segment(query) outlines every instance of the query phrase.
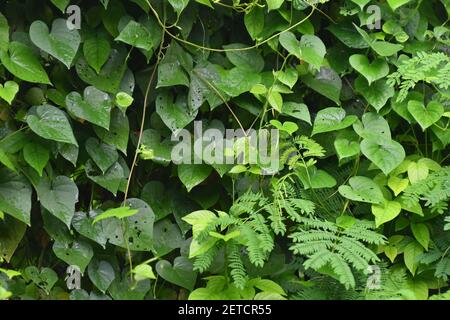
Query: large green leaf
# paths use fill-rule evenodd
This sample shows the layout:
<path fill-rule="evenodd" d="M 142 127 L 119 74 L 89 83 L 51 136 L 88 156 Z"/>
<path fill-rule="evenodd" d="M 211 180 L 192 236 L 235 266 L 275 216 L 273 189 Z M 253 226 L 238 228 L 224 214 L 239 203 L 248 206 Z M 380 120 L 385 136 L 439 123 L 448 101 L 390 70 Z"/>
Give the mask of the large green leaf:
<path fill-rule="evenodd" d="M 25 145 L 23 151 L 23 155 L 26 162 L 38 172 L 41 177 L 42 173 L 50 158 L 50 154 L 48 148 L 39 143 L 34 142 L 30 142 Z"/>
<path fill-rule="evenodd" d="M 117 161 L 111 166 L 104 173 L 99 169 L 95 165 L 91 160 L 88 160 L 85 166 L 85 170 L 87 177 L 99 185 L 112 193 L 116 196 L 122 181 L 125 177 L 124 171 L 121 165 Z"/>
<path fill-rule="evenodd" d="M 30 108 L 26 116 L 26 120 L 30 128 L 38 135 L 46 139 L 71 144 L 78 146 L 78 144 L 73 133 L 72 128 L 65 113 L 56 107 L 49 105 L 43 105 L 39 106 L 34 106 Z"/>
<path fill-rule="evenodd" d="M 135 21 L 131 20 L 121 31 L 119 35 L 115 40 L 123 42 L 137 48 L 143 49 L 148 51 L 152 49 L 153 45 L 152 38 L 150 32 L 144 26 L 139 23 Z"/>
<path fill-rule="evenodd" d="M 104 229 L 110 243 L 123 248 L 129 248 L 134 251 L 148 251 L 152 249 L 153 243 L 153 228 L 155 217 L 153 211 L 147 203 L 139 199 L 129 199 L 125 204 L 132 209 L 138 210 L 138 213 L 125 219 L 122 221 L 116 218 L 105 220 L 106 221 Z"/>
<path fill-rule="evenodd" d="M 321 67 L 318 73 L 314 75 L 309 74 L 303 77 L 302 76 L 302 80 L 307 86 L 336 103 L 337 105 L 341 104 L 340 100 L 340 96 L 342 87 L 342 81 L 338 74 L 334 70 L 330 68 L 325 67 Z"/>
<path fill-rule="evenodd" d="M 101 91 L 92 86 L 88 86 L 84 91 L 83 97 L 77 92 L 73 92 L 66 96 L 66 100 L 65 100 L 68 111 L 78 118 L 89 121 L 90 122 L 108 130 L 110 125 L 110 114 L 113 107 L 113 102 L 108 94 Z"/>
<path fill-rule="evenodd" d="M 176 42 L 172 42 L 166 52 L 164 57 L 158 67 L 158 80 L 157 87 L 166 87 L 180 85 L 189 86 L 189 79 L 186 72 L 190 72 L 193 66 L 192 57 L 180 46 Z"/>
<path fill-rule="evenodd" d="M 355 54 L 350 57 L 349 62 L 352 67 L 366 78 L 369 84 L 369 85 L 373 82 L 387 76 L 389 72 L 389 67 L 385 60 L 379 58 L 370 63 L 368 58 L 364 55 L 359 54 Z"/>
<path fill-rule="evenodd" d="M 345 110 L 341 108 L 331 107 L 319 111 L 314 122 L 313 130 L 312 135 L 325 132 L 336 131 L 346 128 L 352 125 L 357 119 L 357 117 L 353 115 L 347 116 Z"/>
<path fill-rule="evenodd" d="M 185 96 L 178 96 L 175 101 L 173 95 L 169 91 L 165 91 L 159 95 L 156 100 L 156 111 L 168 128 L 175 132 L 178 129 L 182 129 L 194 120 L 197 114 L 197 110 L 195 111 L 191 111 L 188 106 Z"/>
<path fill-rule="evenodd" d="M 56 241 L 53 245 L 53 250 L 56 256 L 69 265 L 78 267 L 83 274 L 94 254 L 92 247 L 86 241 L 62 242 Z"/>
<path fill-rule="evenodd" d="M 111 52 L 111 48 L 110 44 L 105 35 L 98 33 L 89 33 L 86 39 L 83 43 L 83 53 L 86 60 L 91 67 L 98 73 L 100 73 L 102 67 L 107 61 L 109 57 Z"/>
<path fill-rule="evenodd" d="M 70 68 L 79 48 L 81 41 L 81 37 L 76 29 L 70 30 L 67 25 L 67 21 L 63 19 L 55 19 L 52 24 L 52 28 L 50 33 L 48 26 L 43 21 L 36 21 L 31 24 L 29 33 L 31 41 L 42 50 L 48 53 L 65 64 L 67 68 Z"/>
<path fill-rule="evenodd" d="M 93 259 L 88 267 L 88 274 L 89 278 L 94 284 L 101 292 L 106 293 L 106 292 L 116 277 L 115 272 L 112 266 L 108 261 Z"/>
<path fill-rule="evenodd" d="M 394 88 L 388 85 L 385 80 L 379 80 L 375 82 L 370 85 L 364 78 L 358 77 L 355 81 L 355 87 L 356 91 L 362 95 L 366 99 L 368 103 L 372 106 L 379 112 L 386 104 L 389 99 L 394 96 L 395 92 Z"/>
<path fill-rule="evenodd" d="M 76 66 L 76 70 L 79 77 L 85 82 L 95 87 L 99 90 L 115 94 L 118 92 L 127 69 L 126 58 L 126 53 L 122 50 L 112 49 L 108 59 L 99 72 L 90 67 L 89 63 L 83 58 L 78 59 Z"/>
<path fill-rule="evenodd" d="M 182 164 L 178 166 L 178 176 L 181 181 L 186 187 L 189 192 L 196 186 L 203 182 L 209 176 L 212 171 L 212 167 L 205 164 Z"/>
<path fill-rule="evenodd" d="M 8 49 L 9 53 L 4 51 L 0 51 L 0 60 L 4 67 L 11 73 L 20 79 L 34 83 L 51 84 L 51 83 L 46 72 L 35 55 L 32 49 L 20 42 L 11 42 Z"/>
<path fill-rule="evenodd" d="M 343 185 L 339 187 L 339 193 L 344 197 L 350 200 L 369 203 L 376 204 L 380 204 L 384 203 L 384 197 L 382 192 L 380 188 L 374 181 L 367 177 L 360 176 L 356 176 L 349 179 L 349 185 Z"/>
<path fill-rule="evenodd" d="M 445 111 L 443 105 L 439 102 L 434 100 L 428 103 L 426 108 L 423 103 L 415 100 L 412 100 L 408 102 L 407 108 L 410 113 L 413 117 L 420 125 L 423 131 L 438 121 L 442 116 Z"/>
<path fill-rule="evenodd" d="M 45 208 L 53 215 L 70 227 L 73 216 L 75 212 L 75 205 L 78 201 L 78 187 L 71 179 L 65 176 L 59 176 L 51 180 L 47 177 L 43 176 L 36 187 L 37 194 L 41 204 Z"/>
<path fill-rule="evenodd" d="M 402 146 L 402 145 L 393 140 L 365 139 L 361 143 L 361 149 L 362 153 L 387 175 L 392 171 L 399 165 L 401 164 L 405 157 L 405 151 Z"/>
<path fill-rule="evenodd" d="M 11 104 L 19 90 L 19 87 L 17 83 L 13 81 L 8 81 L 3 84 L 5 85 L 0 84 L 0 98 L 1 98 Z"/>
<path fill-rule="evenodd" d="M 372 212 L 375 217 L 376 228 L 377 227 L 396 218 L 400 213 L 402 208 L 400 203 L 395 201 L 385 201 L 385 203 L 380 205 L 372 205 Z"/>
<path fill-rule="evenodd" d="M 156 266 L 156 270 L 161 277 L 165 280 L 177 285 L 185 288 L 191 291 L 193 290 L 196 282 L 197 277 L 197 273 L 193 270 L 193 266 L 191 262 L 185 257 L 178 257 L 174 259 L 173 266 L 169 261 L 163 260 L 158 262 Z"/>
<path fill-rule="evenodd" d="M 324 57 L 326 53 L 326 49 L 321 39 L 316 36 L 312 35 L 303 35 L 299 42 L 295 36 L 292 32 L 285 32 L 280 35 L 279 40 L 281 45 L 291 54 L 297 57 L 298 59 L 303 60 L 315 67 L 316 69 L 320 69 Z"/>
<path fill-rule="evenodd" d="M 86 150 L 100 170 L 104 173 L 115 163 L 119 160 L 119 156 L 115 147 L 101 142 L 98 139 L 91 137 L 86 142 L 85 146 Z"/>

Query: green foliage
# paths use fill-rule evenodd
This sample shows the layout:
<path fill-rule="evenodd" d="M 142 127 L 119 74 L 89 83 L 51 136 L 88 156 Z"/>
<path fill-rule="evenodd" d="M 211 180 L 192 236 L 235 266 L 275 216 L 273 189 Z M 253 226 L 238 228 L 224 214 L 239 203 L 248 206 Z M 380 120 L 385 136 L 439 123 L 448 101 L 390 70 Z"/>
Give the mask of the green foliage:
<path fill-rule="evenodd" d="M 11 0 L 0 3 L 0 300 L 9 299 L 257 299 L 449 299 L 450 255 L 450 171 L 448 151 L 450 115 L 449 0 L 335 0 L 248 0 L 149 0 L 76 1 L 81 10 L 80 25 L 73 25 L 65 10 L 72 3 L 66 0 L 36 1 Z M 243 130 L 244 136 L 225 152 L 235 163 L 197 162 L 198 152 L 187 150 L 191 163 L 180 163 L 172 158 L 180 128 L 186 130 L 182 138 L 203 146 L 203 156 L 214 142 L 196 140 L 201 132 Z M 279 162 L 264 164 L 262 151 L 250 144 L 249 129 L 274 129 L 280 134 L 277 147 Z M 81 289 L 69 282 L 80 271 Z M 371 15 L 368 5 L 380 8 L 381 17 Z"/>

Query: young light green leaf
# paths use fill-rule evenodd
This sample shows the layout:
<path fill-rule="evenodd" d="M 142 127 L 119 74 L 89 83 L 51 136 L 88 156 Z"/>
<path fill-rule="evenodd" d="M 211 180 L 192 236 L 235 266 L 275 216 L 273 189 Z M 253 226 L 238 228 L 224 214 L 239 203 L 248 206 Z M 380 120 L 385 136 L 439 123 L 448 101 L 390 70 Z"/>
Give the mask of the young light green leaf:
<path fill-rule="evenodd" d="M 120 208 L 116 208 L 110 209 L 96 216 L 91 224 L 95 224 L 103 220 L 112 218 L 123 219 L 134 215 L 138 213 L 139 212 L 138 210 L 134 210 L 129 207 L 118 207 Z"/>

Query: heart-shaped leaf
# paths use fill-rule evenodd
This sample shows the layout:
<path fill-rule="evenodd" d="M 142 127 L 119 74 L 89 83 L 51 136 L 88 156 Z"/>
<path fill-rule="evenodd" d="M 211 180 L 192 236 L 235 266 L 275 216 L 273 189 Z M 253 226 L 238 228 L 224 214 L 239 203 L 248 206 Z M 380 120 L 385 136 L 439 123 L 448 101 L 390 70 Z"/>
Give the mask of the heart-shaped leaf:
<path fill-rule="evenodd" d="M 197 111 L 193 112 L 190 111 L 186 101 L 185 97 L 181 96 L 178 97 L 174 103 L 173 98 L 169 92 L 170 91 L 166 91 L 160 94 L 156 99 L 156 111 L 166 125 L 170 130 L 175 131 L 178 129 L 182 129 L 194 120 L 197 114 Z"/>
<path fill-rule="evenodd" d="M 91 160 L 88 160 L 85 166 L 85 170 L 87 177 L 99 185 L 112 193 L 116 195 L 119 189 L 120 185 L 122 181 L 125 177 L 123 169 L 119 162 L 114 163 L 105 173 L 99 172 L 100 171 Z"/>
<path fill-rule="evenodd" d="M 197 272 L 193 271 L 193 266 L 191 262 L 185 257 L 178 257 L 174 259 L 173 267 L 170 262 L 165 260 L 159 261 L 156 266 L 156 270 L 159 275 L 165 280 L 191 291 L 193 290 L 197 279 Z"/>
<path fill-rule="evenodd" d="M 326 53 L 326 48 L 321 39 L 316 36 L 307 34 L 302 36 L 300 41 L 297 40 L 295 36 L 292 32 L 287 31 L 282 33 L 279 38 L 280 44 L 291 54 L 297 57 L 298 59 L 303 60 L 315 67 L 316 69 L 320 69 L 324 57 Z"/>
<path fill-rule="evenodd" d="M 399 44 L 396 44 L 385 41 L 377 40 L 373 38 L 365 31 L 354 24 L 354 26 L 358 32 L 363 38 L 366 43 L 380 56 L 384 57 L 388 57 L 393 55 L 395 54 L 402 49 L 403 49 L 403 46 Z"/>
<path fill-rule="evenodd" d="M 40 63 L 39 59 L 35 55 L 32 49 L 20 42 L 10 42 L 8 48 L 9 54 L 4 51 L 0 51 L 0 58 L 4 67 L 15 76 L 22 80 L 34 83 L 51 84 L 51 83 L 46 72 Z"/>
<path fill-rule="evenodd" d="M 203 182 L 209 176 L 213 169 L 209 166 L 204 164 L 182 164 L 178 166 L 178 177 L 186 187 L 189 192 L 196 186 Z"/>
<path fill-rule="evenodd" d="M 302 77 L 302 80 L 307 86 L 336 103 L 337 105 L 341 104 L 340 100 L 340 96 L 342 87 L 342 81 L 340 77 L 333 69 L 325 67 L 321 67 L 318 73 L 314 75 L 308 73 L 308 75 Z"/>
<path fill-rule="evenodd" d="M 404 261 L 406 266 L 410 272 L 414 275 L 420 262 L 418 258 L 423 252 L 424 250 L 422 246 L 416 241 L 412 241 L 405 247 L 404 252 Z"/>
<path fill-rule="evenodd" d="M 370 85 L 364 78 L 360 76 L 355 81 L 355 87 L 356 91 L 362 95 L 367 101 L 367 102 L 377 110 L 377 112 L 381 110 L 386 104 L 389 99 L 394 96 L 395 92 L 394 88 L 388 85 L 386 80 L 379 80 L 375 82 Z"/>
<path fill-rule="evenodd" d="M 376 227 L 380 227 L 379 226 L 396 218 L 400 213 L 402 208 L 401 209 L 401 204 L 395 201 L 385 201 L 385 203 L 380 205 L 372 205 L 371 209 L 373 214 L 375 218 Z"/>
<path fill-rule="evenodd" d="M 293 122 L 287 121 L 283 123 L 277 120 L 271 120 L 270 123 L 272 125 L 276 128 L 281 131 L 286 132 L 290 135 L 291 135 L 297 131 L 299 129 L 297 124 Z"/>
<path fill-rule="evenodd" d="M 442 116 L 445 111 L 443 105 L 439 102 L 434 100 L 429 103 L 426 108 L 422 102 L 414 100 L 408 102 L 407 108 L 410 113 L 419 124 L 423 131 L 438 121 Z"/>
<path fill-rule="evenodd" d="M 101 142 L 98 139 L 90 137 L 86 142 L 85 146 L 86 150 L 99 169 L 104 173 L 115 163 L 119 160 L 119 155 L 115 147 Z"/>
<path fill-rule="evenodd" d="M 31 24 L 29 34 L 32 41 L 37 47 L 51 55 L 63 63 L 69 68 L 70 68 L 78 50 L 81 41 L 81 37 L 76 29 L 71 30 L 68 28 L 67 21 L 63 19 L 57 19 L 53 21 L 51 33 L 48 27 L 43 21 L 36 21 Z"/>
<path fill-rule="evenodd" d="M 357 117 L 353 115 L 347 116 L 345 110 L 341 108 L 331 107 L 329 108 L 323 109 L 318 112 L 315 120 L 312 135 L 325 132 L 336 131 L 346 128 L 352 125 L 357 119 Z"/>
<path fill-rule="evenodd" d="M 139 23 L 135 21 L 131 20 L 121 31 L 119 35 L 114 41 L 120 41 L 132 46 L 138 48 L 148 51 L 152 49 L 153 45 L 152 38 L 150 33 L 148 29 Z"/>
<path fill-rule="evenodd" d="M 350 56 L 349 61 L 351 66 L 366 78 L 369 84 L 386 76 L 389 74 L 389 67 L 386 61 L 380 58 L 375 59 L 371 64 L 368 59 L 365 55 L 358 54 Z"/>
<path fill-rule="evenodd" d="M 289 102 L 285 102 L 283 105 L 282 109 L 282 113 L 293 117 L 297 119 L 302 120 L 308 123 L 309 124 L 311 124 L 311 116 L 308 108 L 305 104 L 301 103 Z"/>
<path fill-rule="evenodd" d="M 42 172 L 48 162 L 50 158 L 50 154 L 48 149 L 41 144 L 34 142 L 30 142 L 25 145 L 23 151 L 23 155 L 26 162 L 38 172 L 40 176 L 42 176 Z"/>
<path fill-rule="evenodd" d="M 106 292 L 115 278 L 115 272 L 112 266 L 108 261 L 93 259 L 88 267 L 88 274 L 89 278 L 92 282 L 101 292 L 106 293 Z"/>
<path fill-rule="evenodd" d="M 25 268 L 24 272 L 24 276 L 31 281 L 36 285 L 41 288 L 48 294 L 49 294 L 51 290 L 58 280 L 58 276 L 55 271 L 49 268 L 43 268 L 39 271 L 38 267 L 32 266 Z"/>
<path fill-rule="evenodd" d="M 390 177 L 388 181 L 388 184 L 389 188 L 393 191 L 395 196 L 399 195 L 399 194 L 407 188 L 409 184 L 409 180 L 407 179 L 402 179 L 398 177 Z"/>
<path fill-rule="evenodd" d="M 388 121 L 384 117 L 379 114 L 373 112 L 369 112 L 364 114 L 362 118 L 362 122 L 360 121 L 355 122 L 353 126 L 354 131 L 362 138 L 366 139 L 373 138 L 371 139 L 391 140 L 391 132 Z"/>
<path fill-rule="evenodd" d="M 55 241 L 53 247 L 53 251 L 57 257 L 65 262 L 71 266 L 77 266 L 83 274 L 94 254 L 92 247 L 88 243 L 83 241 L 67 242 L 63 242 Z"/>
<path fill-rule="evenodd" d="M 36 187 L 37 193 L 41 204 L 53 215 L 66 224 L 70 229 L 72 218 L 75 212 L 75 205 L 78 201 L 78 189 L 76 184 L 69 178 L 65 176 L 59 176 L 51 180 L 47 177 L 43 176 Z"/>
<path fill-rule="evenodd" d="M 98 89 L 109 93 L 116 94 L 119 90 L 127 70 L 126 57 L 126 53 L 122 50 L 112 49 L 108 59 L 99 72 L 90 67 L 89 63 L 83 58 L 78 59 L 76 66 L 77 73 L 82 80 Z"/>
<path fill-rule="evenodd" d="M 182 247 L 184 243 L 184 239 L 179 228 L 176 223 L 172 223 L 168 218 L 157 222 L 154 226 L 154 251 L 157 256 L 164 256 L 176 249 Z"/>
<path fill-rule="evenodd" d="M 105 232 L 108 236 L 108 240 L 111 244 L 125 248 L 129 248 L 134 251 L 151 251 L 153 244 L 153 228 L 155 217 L 153 211 L 147 203 L 139 199 L 130 199 L 124 204 L 134 210 L 135 209 L 140 211 L 136 214 L 121 220 L 114 218 L 104 220 L 105 224 Z M 124 230 L 123 226 L 125 226 L 125 232 Z"/>
<path fill-rule="evenodd" d="M 6 168 L 2 168 L 0 171 L 0 210 L 29 225 L 30 225 L 31 201 L 32 189 L 26 178 Z"/>
<path fill-rule="evenodd" d="M 351 158 L 357 155 L 360 151 L 360 147 L 358 137 L 355 133 L 350 130 L 344 130 L 339 132 L 334 142 L 334 146 L 337 154 L 340 161 L 347 158 Z"/>
<path fill-rule="evenodd" d="M 3 85 L 0 84 L 0 98 L 1 98 L 9 103 L 7 104 L 11 104 L 19 90 L 19 87 L 17 83 L 13 81 L 8 81 Z"/>
<path fill-rule="evenodd" d="M 75 138 L 70 124 L 65 113 L 56 107 L 49 105 L 43 105 L 39 106 L 34 106 L 30 108 L 26 116 L 26 120 L 30 128 L 38 135 L 46 139 L 71 144 L 78 146 L 78 144 Z"/>
<path fill-rule="evenodd" d="M 401 164 L 405 157 L 405 152 L 401 144 L 393 140 L 368 139 L 364 139 L 361 143 L 361 149 L 362 153 L 387 175 L 399 165 Z"/>
<path fill-rule="evenodd" d="M 89 33 L 86 39 L 83 44 L 83 50 L 84 56 L 89 65 L 98 73 L 100 73 L 101 69 L 107 61 L 110 55 L 111 51 L 111 47 L 106 34 L 102 34 L 95 32 L 91 32 L 93 33 Z"/>
<path fill-rule="evenodd" d="M 111 109 L 112 109 L 114 105 L 112 100 L 108 94 L 101 91 L 92 86 L 88 86 L 84 91 L 83 97 L 77 92 L 73 92 L 68 95 L 65 100 L 68 111 L 80 119 L 86 120 L 92 123 L 109 130 Z"/>
<path fill-rule="evenodd" d="M 96 211 L 91 211 L 87 214 L 83 212 L 76 212 L 72 220 L 72 224 L 76 231 L 85 237 L 94 241 L 100 245 L 105 248 L 106 244 L 108 241 L 108 236 L 105 231 L 106 225 L 106 221 L 93 224 L 93 222 L 96 216 L 102 212 Z"/>
<path fill-rule="evenodd" d="M 248 71 L 257 73 L 262 71 L 264 67 L 264 60 L 258 50 L 256 49 L 241 51 L 231 51 L 231 50 L 247 47 L 247 45 L 238 43 L 223 46 L 225 50 L 232 49 L 226 52 L 226 56 L 230 61 L 232 63 L 237 67 Z"/>
<path fill-rule="evenodd" d="M 351 177 L 349 181 L 349 186 L 345 185 L 340 186 L 338 192 L 344 197 L 350 200 L 375 204 L 380 204 L 384 203 L 384 197 L 382 192 L 380 188 L 374 181 L 369 178 L 361 176 Z"/>

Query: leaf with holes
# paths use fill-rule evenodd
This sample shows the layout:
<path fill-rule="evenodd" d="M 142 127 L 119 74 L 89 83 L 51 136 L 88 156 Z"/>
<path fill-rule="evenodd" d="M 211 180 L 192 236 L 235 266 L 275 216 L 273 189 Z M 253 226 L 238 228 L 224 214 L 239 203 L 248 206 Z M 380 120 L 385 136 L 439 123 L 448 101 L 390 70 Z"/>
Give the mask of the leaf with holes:
<path fill-rule="evenodd" d="M 83 274 L 94 254 L 92 247 L 86 242 L 82 241 L 66 242 L 62 242 L 56 241 L 53 245 L 53 251 L 57 257 L 64 261 L 70 266 L 77 266 Z"/>

